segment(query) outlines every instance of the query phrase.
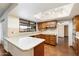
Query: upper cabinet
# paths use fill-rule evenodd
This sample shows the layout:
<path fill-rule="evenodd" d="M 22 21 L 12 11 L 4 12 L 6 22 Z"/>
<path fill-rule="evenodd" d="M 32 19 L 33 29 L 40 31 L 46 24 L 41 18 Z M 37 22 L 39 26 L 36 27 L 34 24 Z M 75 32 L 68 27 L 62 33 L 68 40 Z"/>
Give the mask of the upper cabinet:
<path fill-rule="evenodd" d="M 56 28 L 56 21 L 50 21 L 52 22 L 47 22 L 47 28 Z"/>
<path fill-rule="evenodd" d="M 77 33 L 78 31 L 79 33 L 79 15 L 78 15 L 73 18 L 74 20 L 73 19 L 74 23 L 74 27 Z"/>
<path fill-rule="evenodd" d="M 39 22 L 38 24 L 38 28 L 39 30 L 52 28 L 56 28 L 57 22 L 55 21 L 47 21 L 45 22 Z"/>
<path fill-rule="evenodd" d="M 20 18 L 19 21 L 19 31 L 22 32 L 32 32 L 36 31 L 36 23 L 31 21 L 25 20 Z"/>

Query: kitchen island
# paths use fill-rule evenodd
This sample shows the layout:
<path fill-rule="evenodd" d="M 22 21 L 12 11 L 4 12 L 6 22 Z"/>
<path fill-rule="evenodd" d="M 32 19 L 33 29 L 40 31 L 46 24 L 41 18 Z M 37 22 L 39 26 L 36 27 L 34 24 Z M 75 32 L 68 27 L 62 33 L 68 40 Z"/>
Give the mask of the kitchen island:
<path fill-rule="evenodd" d="M 5 38 L 5 40 L 8 44 L 8 50 L 7 48 L 8 51 L 6 52 L 10 52 L 13 56 L 43 56 L 44 54 L 44 39 L 37 38 L 29 37 L 24 37 L 22 38 L 18 37 L 15 37 L 11 38 Z"/>

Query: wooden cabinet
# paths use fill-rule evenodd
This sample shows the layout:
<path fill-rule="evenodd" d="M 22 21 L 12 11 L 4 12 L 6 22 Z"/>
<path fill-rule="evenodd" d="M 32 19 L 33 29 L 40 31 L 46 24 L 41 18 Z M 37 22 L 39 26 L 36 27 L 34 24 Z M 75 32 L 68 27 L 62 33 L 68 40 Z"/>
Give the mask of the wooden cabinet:
<path fill-rule="evenodd" d="M 43 37 L 41 38 L 45 39 L 45 43 L 48 43 L 49 45 L 50 41 L 49 35 L 42 35 Z"/>
<path fill-rule="evenodd" d="M 53 45 L 56 45 L 56 35 L 51 35 L 39 34 L 40 35 L 31 36 L 34 37 L 45 39 L 45 43 Z"/>
<path fill-rule="evenodd" d="M 76 32 L 79 32 L 79 15 L 78 15 L 74 17 L 74 24 Z"/>
<path fill-rule="evenodd" d="M 75 42 L 73 43 L 73 47 L 76 54 L 77 55 L 79 56 L 79 39 L 75 39 Z"/>
<path fill-rule="evenodd" d="M 45 43 L 53 45 L 56 45 L 56 35 L 44 35 Z"/>
<path fill-rule="evenodd" d="M 57 22 L 55 21 L 49 21 L 47 22 L 42 22 L 38 23 L 38 29 L 40 30 L 50 28 L 56 28 Z"/>
<path fill-rule="evenodd" d="M 44 56 L 44 42 L 38 45 L 39 46 L 34 47 L 34 56 Z"/>
<path fill-rule="evenodd" d="M 50 28 L 55 28 L 56 26 L 56 21 L 50 21 L 52 22 L 47 22 L 47 27 Z"/>
<path fill-rule="evenodd" d="M 56 36 L 54 35 L 50 35 L 50 44 L 55 45 L 56 45 Z"/>
<path fill-rule="evenodd" d="M 46 29 L 46 25 L 47 27 L 46 23 L 38 23 L 38 28 L 39 30 Z"/>

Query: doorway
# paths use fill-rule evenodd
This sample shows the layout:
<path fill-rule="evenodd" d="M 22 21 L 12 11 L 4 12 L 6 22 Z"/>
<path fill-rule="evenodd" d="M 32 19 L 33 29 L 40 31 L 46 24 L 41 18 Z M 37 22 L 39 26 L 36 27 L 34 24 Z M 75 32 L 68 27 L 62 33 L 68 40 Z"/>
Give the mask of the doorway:
<path fill-rule="evenodd" d="M 69 40 L 68 35 L 68 25 L 62 24 L 58 24 L 58 37 L 57 35 L 58 39 L 58 45 L 62 46 L 63 45 L 69 46 L 68 45 L 68 38 Z"/>
<path fill-rule="evenodd" d="M 64 25 L 64 43 L 68 45 L 68 25 Z"/>

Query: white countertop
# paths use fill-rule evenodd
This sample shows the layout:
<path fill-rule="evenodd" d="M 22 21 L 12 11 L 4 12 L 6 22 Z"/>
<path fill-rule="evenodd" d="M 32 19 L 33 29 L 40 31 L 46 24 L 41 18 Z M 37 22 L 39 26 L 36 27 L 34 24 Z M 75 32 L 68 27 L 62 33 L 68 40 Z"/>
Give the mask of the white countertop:
<path fill-rule="evenodd" d="M 18 48 L 19 48 L 24 51 L 24 50 L 28 50 L 33 48 L 43 42 L 44 42 L 44 39 L 37 38 L 29 37 L 25 37 L 21 38 L 17 37 L 18 38 L 15 37 L 13 38 L 6 38 L 7 41 L 14 45 Z"/>
<path fill-rule="evenodd" d="M 6 40 L 14 45 L 22 50 L 28 50 L 38 45 L 44 41 L 45 40 L 40 38 L 28 37 L 30 36 L 42 34 L 51 35 L 56 35 L 56 31 L 46 30 L 48 31 L 38 32 L 27 32 L 19 34 L 19 36 L 11 37 L 12 38 L 5 37 Z"/>
<path fill-rule="evenodd" d="M 35 35 L 38 35 L 42 33 L 40 32 L 24 32 L 26 33 L 21 33 L 20 32 L 19 37 L 26 37 L 27 35 L 27 37 Z"/>
<path fill-rule="evenodd" d="M 46 30 L 48 31 L 36 32 L 28 32 L 22 33 L 18 36 L 21 37 L 25 37 L 28 36 L 26 37 L 37 35 L 41 34 L 50 35 L 56 35 L 56 31 L 51 30 L 53 31 L 49 30 Z"/>

